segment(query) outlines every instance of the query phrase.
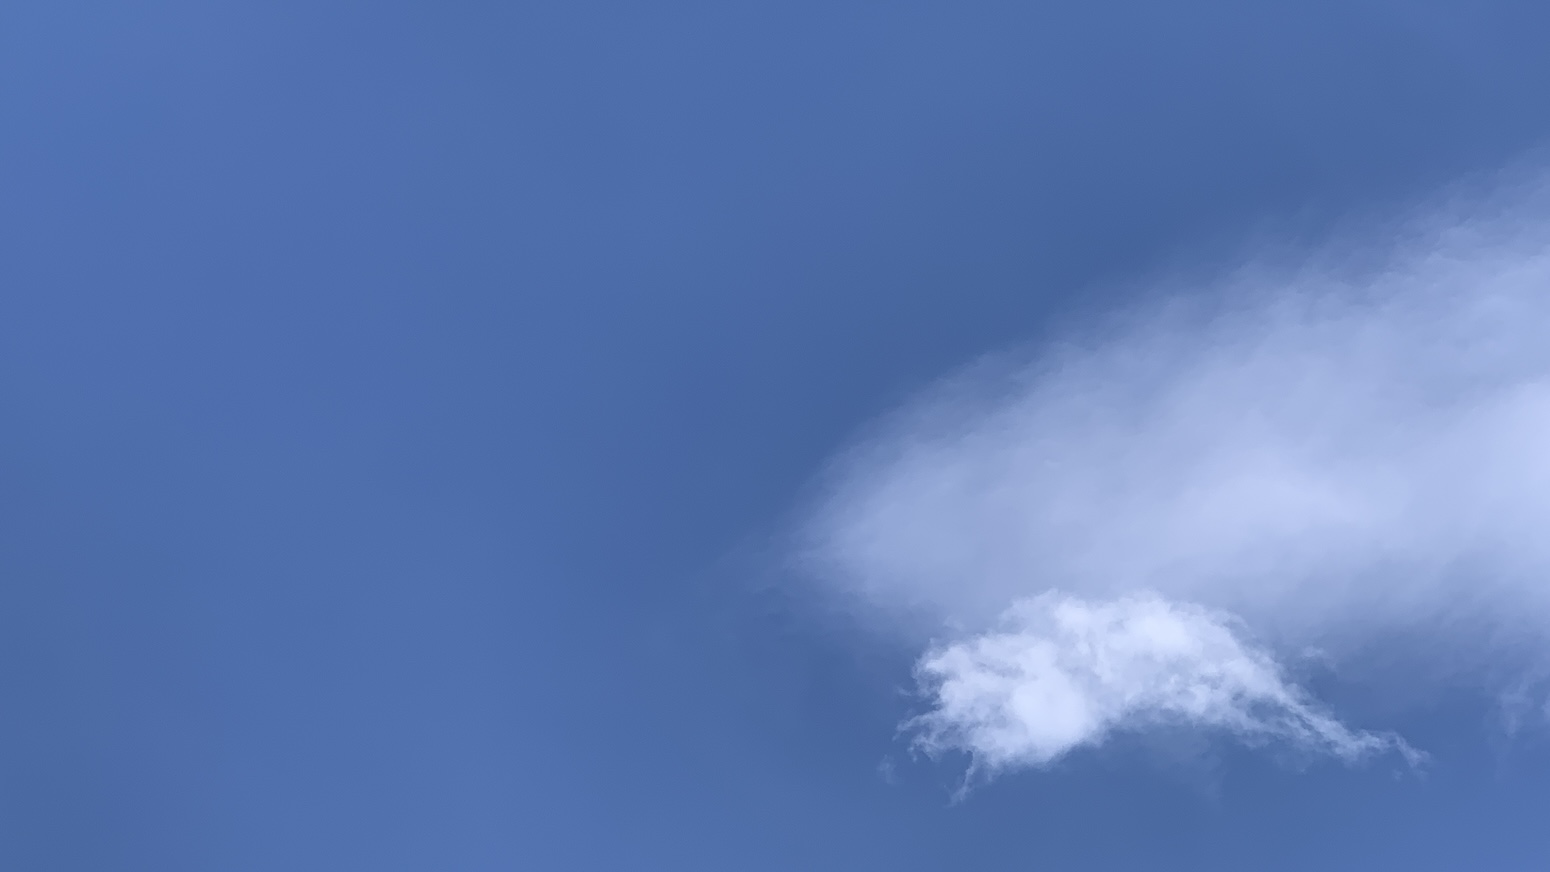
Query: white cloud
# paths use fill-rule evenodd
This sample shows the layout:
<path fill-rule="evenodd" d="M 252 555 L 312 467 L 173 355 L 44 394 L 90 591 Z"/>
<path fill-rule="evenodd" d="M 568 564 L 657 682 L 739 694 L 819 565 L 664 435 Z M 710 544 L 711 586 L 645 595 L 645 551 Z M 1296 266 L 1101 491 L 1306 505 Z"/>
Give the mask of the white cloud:
<path fill-rule="evenodd" d="M 1396 751 L 1414 764 L 1421 756 L 1397 737 L 1351 730 L 1315 705 L 1301 690 L 1287 681 L 1270 654 L 1243 643 L 1226 617 L 1198 607 L 1171 603 L 1154 596 L 1130 596 L 1099 604 L 1050 592 L 1019 604 L 1008 615 L 1008 627 L 937 648 L 921 659 L 917 673 L 935 708 L 910 723 L 917 747 L 932 754 L 953 750 L 971 753 L 976 769 L 990 774 L 1014 766 L 1043 766 L 1079 747 L 1101 744 L 1113 731 L 1182 726 L 1205 729 L 1255 745 L 1276 740 L 1303 751 L 1354 761 L 1385 751 Z"/>
<path fill-rule="evenodd" d="M 1280 682 L 1270 652 L 1317 646 L 1338 660 L 1397 635 L 1425 636 L 1431 653 L 1415 662 L 1416 681 L 1438 670 L 1481 670 L 1550 654 L 1550 226 L 1537 186 L 1488 218 L 1429 216 L 1425 231 L 1341 265 L 1328 251 L 1295 270 L 1246 267 L 1211 288 L 1152 296 L 1152 302 L 1016 366 L 983 364 L 934 387 L 838 464 L 828 497 L 810 519 L 807 557 L 833 590 L 858 598 L 905 632 L 958 638 L 921 659 L 936 708 L 917 723 L 927 747 L 963 747 L 1000 766 L 1039 762 L 1160 718 L 1318 747 L 1341 757 L 1367 734 L 1348 731 Z M 1083 651 L 1152 651 L 1123 668 L 1144 686 L 1165 676 L 1239 702 L 1191 708 L 1183 697 L 1128 695 L 1134 684 L 1109 684 L 1057 641 L 1078 639 L 1058 619 L 1040 618 L 1041 631 L 996 629 L 1005 610 L 1053 590 L 1069 591 L 1070 618 L 1108 626 L 1116 636 L 1092 636 Z M 1163 659 L 1129 623 L 1144 603 L 1199 633 L 1196 643 L 1226 659 Z M 1231 614 L 1267 645 L 1257 654 L 1207 614 Z"/>

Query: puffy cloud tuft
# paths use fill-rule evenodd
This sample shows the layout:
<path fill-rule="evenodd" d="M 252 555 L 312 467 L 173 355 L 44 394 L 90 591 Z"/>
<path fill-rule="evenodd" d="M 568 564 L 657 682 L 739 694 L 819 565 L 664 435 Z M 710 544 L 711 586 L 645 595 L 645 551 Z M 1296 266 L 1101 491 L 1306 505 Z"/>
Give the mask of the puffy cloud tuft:
<path fill-rule="evenodd" d="M 1302 751 L 1353 761 L 1392 750 L 1414 764 L 1421 756 L 1397 737 L 1352 730 L 1325 712 L 1286 679 L 1270 654 L 1242 642 L 1227 616 L 1152 596 L 1130 596 L 1099 604 L 1051 592 L 1016 605 L 1007 616 L 1005 628 L 933 649 L 917 665 L 922 686 L 935 708 L 910 722 L 917 747 L 931 754 L 954 750 L 971 754 L 976 768 L 990 774 L 1014 766 L 1043 766 L 1080 747 L 1098 745 L 1114 731 L 1183 726 L 1214 731 L 1253 745 L 1278 740 Z"/>

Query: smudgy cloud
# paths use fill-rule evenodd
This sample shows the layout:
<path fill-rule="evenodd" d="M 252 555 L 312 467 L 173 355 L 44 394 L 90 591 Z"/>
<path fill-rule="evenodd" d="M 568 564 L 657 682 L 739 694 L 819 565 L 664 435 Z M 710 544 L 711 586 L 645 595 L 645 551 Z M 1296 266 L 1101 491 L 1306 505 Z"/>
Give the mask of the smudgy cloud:
<path fill-rule="evenodd" d="M 1427 636 L 1432 657 L 1464 671 L 1550 653 L 1550 229 L 1542 186 L 1532 185 L 1488 216 L 1432 214 L 1380 248 L 1313 255 L 1296 269 L 1247 266 L 1211 287 L 1163 295 L 1019 364 L 985 363 L 934 387 L 837 464 L 831 490 L 807 527 L 810 563 L 832 589 L 857 598 L 900 629 L 932 640 L 917 669 L 932 709 L 910 724 L 922 749 L 968 751 L 982 770 L 1043 765 L 1115 733 L 1166 723 L 1257 742 L 1278 741 L 1351 761 L 1385 749 L 1414 755 L 1399 739 L 1348 728 L 1289 681 L 1275 658 L 1315 646 L 1337 660 L 1406 634 Z"/>

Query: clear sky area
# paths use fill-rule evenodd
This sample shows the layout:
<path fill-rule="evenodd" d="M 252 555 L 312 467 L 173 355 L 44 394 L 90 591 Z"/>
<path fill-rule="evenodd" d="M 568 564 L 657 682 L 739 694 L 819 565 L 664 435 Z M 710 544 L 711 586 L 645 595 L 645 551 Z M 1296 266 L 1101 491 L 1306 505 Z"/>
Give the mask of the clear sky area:
<path fill-rule="evenodd" d="M 1516 871 L 1550 870 L 1550 3 L 1501 0 L 1109 3 L 11 2 L 0 7 L 0 870 L 33 870 L 672 870 Z"/>

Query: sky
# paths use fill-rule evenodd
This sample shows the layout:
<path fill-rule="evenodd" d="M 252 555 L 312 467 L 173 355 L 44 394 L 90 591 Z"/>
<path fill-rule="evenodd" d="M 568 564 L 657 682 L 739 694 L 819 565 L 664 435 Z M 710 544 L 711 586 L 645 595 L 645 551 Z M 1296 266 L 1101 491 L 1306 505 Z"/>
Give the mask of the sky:
<path fill-rule="evenodd" d="M 510 4 L 16 1 L 0 10 L 0 868 L 74 870 L 1540 870 L 1550 862 L 1550 353 L 1549 7 L 1529 2 Z"/>

